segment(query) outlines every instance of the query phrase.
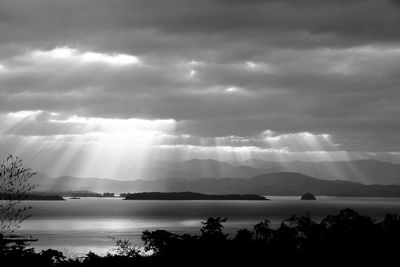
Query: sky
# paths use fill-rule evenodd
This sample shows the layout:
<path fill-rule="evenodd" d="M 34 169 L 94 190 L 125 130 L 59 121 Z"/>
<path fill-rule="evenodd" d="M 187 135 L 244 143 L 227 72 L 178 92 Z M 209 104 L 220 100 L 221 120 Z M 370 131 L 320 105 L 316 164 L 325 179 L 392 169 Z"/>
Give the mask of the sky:
<path fill-rule="evenodd" d="M 303 160 L 308 161 L 371 159 L 400 162 L 400 1 L 396 0 L 244 0 L 112 0 L 0 0 L 0 147 L 2 156 L 12 153 L 22 156 L 33 168 L 56 175 L 71 173 L 82 176 L 123 177 L 122 169 L 139 168 L 155 160 L 181 160 L 193 158 L 210 158 L 225 161 L 260 159 L 279 161 Z"/>

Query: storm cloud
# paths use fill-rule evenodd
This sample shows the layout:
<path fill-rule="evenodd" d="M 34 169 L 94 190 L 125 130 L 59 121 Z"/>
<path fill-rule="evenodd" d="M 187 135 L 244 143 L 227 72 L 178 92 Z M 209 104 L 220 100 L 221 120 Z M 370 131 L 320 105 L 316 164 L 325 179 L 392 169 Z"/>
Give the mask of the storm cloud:
<path fill-rule="evenodd" d="M 294 152 L 305 151 L 343 151 L 397 156 L 400 149 L 400 28 L 400 1 L 368 0 L 335 0 L 329 1 L 307 0 L 256 0 L 246 1 L 232 0 L 171 0 L 167 1 L 145 0 L 117 0 L 113 1 L 93 0 L 52 1 L 47 0 L 0 1 L 0 111 L 4 126 L 9 115 L 24 111 L 41 111 L 28 120 L 22 128 L 9 128 L 1 133 L 5 136 L 44 136 L 82 134 L 82 128 L 69 118 L 124 120 L 173 121 L 173 131 L 166 133 L 171 137 L 161 145 L 174 146 L 244 146 L 256 149 L 287 149 Z M 320 147 L 303 145 L 311 137 Z"/>

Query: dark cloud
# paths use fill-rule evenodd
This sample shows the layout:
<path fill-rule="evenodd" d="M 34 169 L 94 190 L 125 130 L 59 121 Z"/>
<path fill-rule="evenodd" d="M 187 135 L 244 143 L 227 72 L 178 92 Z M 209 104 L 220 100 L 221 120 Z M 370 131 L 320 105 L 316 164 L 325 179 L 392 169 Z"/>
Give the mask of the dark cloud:
<path fill-rule="evenodd" d="M 287 0 L 252 1 L 204 0 L 164 1 L 144 0 L 86 1 L 15 0 L 0 2 L 0 113 L 24 110 L 43 110 L 90 117 L 123 118 L 173 119 L 178 121 L 177 133 L 209 138 L 224 136 L 254 137 L 269 129 L 282 133 L 311 132 L 317 134 L 330 134 L 344 149 L 358 151 L 400 151 L 400 144 L 396 134 L 400 131 L 398 119 L 400 115 L 400 79 L 400 10 L 396 1 L 362 0 L 305 1 Z M 141 64 L 116 66 L 106 61 L 119 54 L 137 56 Z M 35 132 L 42 135 L 67 131 L 53 125 L 37 123 Z M 73 56 L 61 58 L 52 54 L 57 49 L 74 48 Z M 84 62 L 88 52 L 104 57 L 104 61 Z"/>
<path fill-rule="evenodd" d="M 146 53 L 147 42 L 144 47 L 140 47 L 141 40 L 137 40 L 133 43 L 117 44 L 120 37 L 132 41 L 132 31 L 154 31 L 159 35 L 186 35 L 192 40 L 203 40 L 203 35 L 220 40 L 223 44 L 251 38 L 253 42 L 278 44 L 287 41 L 286 46 L 297 46 L 310 43 L 302 33 L 309 33 L 308 39 L 314 39 L 316 46 L 326 36 L 326 43 L 333 46 L 370 41 L 397 41 L 399 37 L 399 28 L 394 26 L 399 24 L 400 20 L 399 10 L 389 1 L 366 0 L 362 1 L 257 1 L 204 1 L 186 0 L 156 1 L 152 0 L 126 1 L 119 0 L 111 2 L 107 1 L 34 1 L 17 0 L 2 2 L 0 8 L 2 43 L 35 43 L 47 48 L 56 45 L 60 42 L 71 45 L 75 44 L 91 47 L 107 43 L 112 47 L 106 47 L 111 50 L 115 44 L 126 50 L 136 49 Z M 197 43 L 197 47 L 208 46 L 204 43 Z M 176 43 L 183 41 L 179 38 Z M 179 36 L 184 40 L 186 36 Z M 117 42 L 113 42 L 115 36 Z M 214 41 L 213 46 L 217 45 Z"/>

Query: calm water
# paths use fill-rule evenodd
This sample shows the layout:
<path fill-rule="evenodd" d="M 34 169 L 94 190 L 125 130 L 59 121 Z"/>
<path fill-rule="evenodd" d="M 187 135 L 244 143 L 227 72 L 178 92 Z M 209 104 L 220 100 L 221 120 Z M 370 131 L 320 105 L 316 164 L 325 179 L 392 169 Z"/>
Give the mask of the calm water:
<path fill-rule="evenodd" d="M 241 228 L 250 228 L 259 221 L 267 218 L 276 226 L 283 220 L 293 214 L 302 215 L 310 211 L 314 219 L 318 220 L 328 214 L 335 214 L 343 208 L 351 208 L 362 214 L 368 215 L 378 219 L 382 218 L 386 213 L 400 213 L 400 198 L 352 198 L 318 197 L 318 201 L 300 201 L 298 197 L 271 197 L 271 201 L 125 201 L 119 198 L 86 198 L 62 201 L 27 201 L 23 203 L 32 207 L 31 218 L 24 222 L 19 232 L 40 239 L 32 244 L 38 250 L 50 248 L 61 250 L 68 256 L 83 255 L 91 250 L 97 253 L 103 254 L 113 248 L 114 241 L 110 237 L 121 238 L 128 238 L 138 245 L 142 244 L 140 240 L 141 232 L 146 229 L 163 229 L 178 233 L 192 233 L 199 232 L 202 221 L 211 216 L 221 216 L 229 218 L 224 228 L 228 232 L 233 232 Z"/>

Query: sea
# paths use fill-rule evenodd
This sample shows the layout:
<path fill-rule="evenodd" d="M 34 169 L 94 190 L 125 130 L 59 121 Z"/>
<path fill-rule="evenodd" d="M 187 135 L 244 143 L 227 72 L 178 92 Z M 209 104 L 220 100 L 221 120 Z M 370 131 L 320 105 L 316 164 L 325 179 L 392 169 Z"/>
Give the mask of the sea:
<path fill-rule="evenodd" d="M 351 208 L 361 214 L 370 216 L 377 220 L 382 220 L 387 213 L 400 214 L 400 198 L 344 197 L 331 197 L 317 196 L 317 200 L 313 201 L 300 200 L 300 196 L 265 196 L 271 200 L 265 201 L 167 201 L 143 200 L 124 200 L 120 198 L 93 198 L 67 199 L 63 201 L 23 201 L 22 205 L 33 207 L 29 211 L 30 217 L 22 223 L 21 228 L 17 230 L 16 234 L 36 239 L 29 244 L 38 251 L 50 248 L 60 250 L 68 257 L 80 257 L 91 251 L 101 255 L 114 252 L 116 239 L 128 239 L 136 246 L 144 246 L 140 236 L 144 230 L 164 229 L 178 234 L 187 233 L 199 233 L 203 222 L 209 217 L 224 217 L 228 219 L 224 226 L 224 231 L 230 235 L 241 229 L 250 229 L 259 222 L 265 219 L 270 220 L 272 227 L 278 227 L 282 221 L 294 214 L 300 216 L 309 212 L 314 220 L 318 221 L 329 214 L 333 215 L 346 208 Z"/>

